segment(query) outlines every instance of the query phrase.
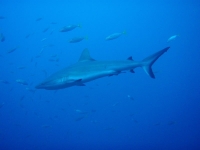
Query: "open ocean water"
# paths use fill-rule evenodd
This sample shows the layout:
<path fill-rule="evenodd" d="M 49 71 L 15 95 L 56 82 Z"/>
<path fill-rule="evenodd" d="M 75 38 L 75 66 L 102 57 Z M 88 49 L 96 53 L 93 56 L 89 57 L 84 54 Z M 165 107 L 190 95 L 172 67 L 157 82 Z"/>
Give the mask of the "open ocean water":
<path fill-rule="evenodd" d="M 185 0 L 152 1 L 128 0 L 104 0 L 100 1 L 80 0 L 53 0 L 49 1 L 1 0 L 0 5 L 0 150 L 119 150 L 200 150 L 200 144 L 200 66 L 200 2 L 196 0 L 189 1 Z M 159 58 L 152 67 L 156 78 L 152 79 L 140 68 L 134 69 L 135 73 L 126 72 L 121 74 L 102 78 L 86 83 L 85 86 L 75 86 L 58 90 L 50 90 L 38 89 L 34 87 L 53 73 L 77 62 L 83 49 L 87 48 L 90 52 L 92 58 L 96 60 L 125 60 L 132 55 L 133 61 L 139 61 L 156 52 L 168 46 L 171 48 Z M 76 25 L 76 29 L 66 32 L 61 32 L 62 28 L 70 25 Z M 104 39 L 114 33 L 121 33 L 121 37 L 111 40 Z M 80 42 L 72 43 L 68 41 L 78 37 L 84 38 Z"/>

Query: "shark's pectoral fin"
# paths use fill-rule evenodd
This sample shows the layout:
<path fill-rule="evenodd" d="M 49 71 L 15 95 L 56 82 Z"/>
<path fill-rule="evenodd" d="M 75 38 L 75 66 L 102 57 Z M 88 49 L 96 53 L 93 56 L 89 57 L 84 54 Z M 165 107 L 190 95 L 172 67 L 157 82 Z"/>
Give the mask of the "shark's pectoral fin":
<path fill-rule="evenodd" d="M 133 61 L 132 56 L 131 56 L 126 59 L 129 60 Z"/>
<path fill-rule="evenodd" d="M 118 75 L 121 73 L 127 73 L 125 72 L 120 71 L 112 70 L 109 74 L 109 76 Z"/>
<path fill-rule="evenodd" d="M 81 82 L 83 80 L 81 79 L 77 79 L 79 80 L 75 80 L 76 85 L 79 86 L 84 86 L 86 85 Z"/>

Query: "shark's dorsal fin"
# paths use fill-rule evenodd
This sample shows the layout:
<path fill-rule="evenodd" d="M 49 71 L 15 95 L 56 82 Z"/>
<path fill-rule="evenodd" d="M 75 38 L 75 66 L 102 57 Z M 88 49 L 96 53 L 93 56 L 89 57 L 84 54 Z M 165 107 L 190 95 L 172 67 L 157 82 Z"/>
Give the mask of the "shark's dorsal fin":
<path fill-rule="evenodd" d="M 84 49 L 81 54 L 80 59 L 79 57 L 79 62 L 90 61 L 96 61 L 92 58 L 91 57 L 88 49 Z"/>

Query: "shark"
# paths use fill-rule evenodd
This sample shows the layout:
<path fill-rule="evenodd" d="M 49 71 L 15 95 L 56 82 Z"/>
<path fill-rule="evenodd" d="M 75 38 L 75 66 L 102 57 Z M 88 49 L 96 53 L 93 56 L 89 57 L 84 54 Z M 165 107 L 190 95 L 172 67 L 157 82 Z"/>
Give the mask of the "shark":
<path fill-rule="evenodd" d="M 78 62 L 59 71 L 53 74 L 43 81 L 34 87 L 37 89 L 56 90 L 57 90 L 66 88 L 74 86 L 85 86 L 85 83 L 88 82 L 95 80 L 102 77 L 118 75 L 128 70 L 132 73 L 134 73 L 134 69 L 138 67 L 141 67 L 151 78 L 155 78 L 155 76 L 152 70 L 152 66 L 158 58 L 164 54 L 166 52 L 167 52 L 170 47 L 167 47 L 151 55 L 140 61 L 135 61 L 131 58 L 133 57 L 129 57 L 125 60 L 103 61 L 98 61 L 92 58 L 88 49 L 84 49 L 78 61 Z"/>

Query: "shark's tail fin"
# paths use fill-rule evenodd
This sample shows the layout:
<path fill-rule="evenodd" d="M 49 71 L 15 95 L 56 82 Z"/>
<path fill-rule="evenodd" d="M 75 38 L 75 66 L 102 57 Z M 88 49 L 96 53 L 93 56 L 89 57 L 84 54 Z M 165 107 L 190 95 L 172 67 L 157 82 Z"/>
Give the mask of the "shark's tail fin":
<path fill-rule="evenodd" d="M 142 61 L 142 66 L 144 70 L 151 78 L 155 78 L 155 76 L 152 70 L 152 68 L 151 68 L 154 63 L 161 55 L 167 51 L 170 47 L 167 47 L 153 54 L 146 58 Z"/>

